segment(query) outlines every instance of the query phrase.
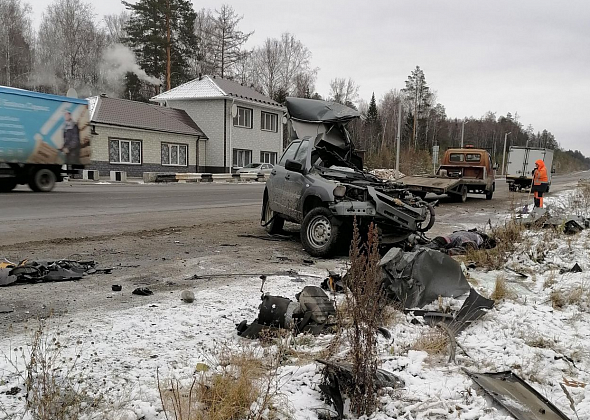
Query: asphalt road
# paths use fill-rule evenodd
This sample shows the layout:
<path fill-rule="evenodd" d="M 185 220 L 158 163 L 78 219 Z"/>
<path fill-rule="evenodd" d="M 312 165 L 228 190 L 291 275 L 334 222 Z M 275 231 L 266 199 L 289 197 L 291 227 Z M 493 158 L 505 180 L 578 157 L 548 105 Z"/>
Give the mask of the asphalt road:
<path fill-rule="evenodd" d="M 99 184 L 75 182 L 59 184 L 53 192 L 46 194 L 34 193 L 23 186 L 11 193 L 0 194 L 0 237 L 2 246 L 25 242 L 64 238 L 79 238 L 91 236 L 105 236 L 137 231 L 197 225 L 203 223 L 233 222 L 246 220 L 257 221 L 260 213 L 261 198 L 264 185 L 260 183 L 243 184 L 221 183 L 157 184 Z M 526 201 L 527 193 L 511 193 L 503 179 L 498 179 L 494 199 L 487 202 L 483 196 L 471 195 L 466 203 L 455 203 L 443 196 L 437 209 L 437 223 L 431 234 L 435 235 L 466 224 L 481 225 L 494 213 L 503 213 Z M 552 193 L 574 187 L 580 178 L 590 179 L 590 171 L 553 177 Z"/>

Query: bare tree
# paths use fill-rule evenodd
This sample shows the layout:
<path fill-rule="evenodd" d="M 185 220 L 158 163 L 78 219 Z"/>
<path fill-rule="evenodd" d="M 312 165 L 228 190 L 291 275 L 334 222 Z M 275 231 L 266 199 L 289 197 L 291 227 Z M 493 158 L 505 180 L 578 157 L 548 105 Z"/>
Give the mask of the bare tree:
<path fill-rule="evenodd" d="M 33 56 L 33 33 L 31 23 L 31 7 L 20 0 L 0 0 L 0 42 L 0 84 L 18 87 L 26 87 L 31 73 Z"/>
<path fill-rule="evenodd" d="M 283 33 L 280 42 L 282 59 L 281 72 L 281 85 L 284 90 L 291 93 L 296 90 L 298 82 L 304 84 L 308 88 L 315 83 L 315 77 L 318 69 L 311 69 L 311 53 L 308 48 L 303 45 L 300 41 L 296 39 L 294 35 L 289 33 Z"/>
<path fill-rule="evenodd" d="M 281 74 L 283 59 L 281 44 L 278 40 L 267 38 L 262 46 L 254 51 L 254 64 L 258 70 L 257 74 L 263 93 L 272 98 L 283 87 L 282 83 Z"/>
<path fill-rule="evenodd" d="M 223 77 L 231 76 L 235 64 L 243 58 L 243 53 L 242 48 L 249 38 L 255 32 L 244 33 L 238 29 L 238 25 L 244 16 L 238 16 L 232 7 L 224 3 L 219 10 L 215 11 L 217 15 L 215 18 L 211 34 L 211 44 L 213 53 L 212 60 L 212 64 L 216 75 Z"/>
<path fill-rule="evenodd" d="M 126 26 L 130 16 L 128 12 L 124 11 L 118 14 L 113 14 L 105 15 L 103 19 L 106 26 L 107 34 L 107 39 L 109 44 L 122 43 L 124 39 L 127 35 L 125 31 L 125 26 Z"/>
<path fill-rule="evenodd" d="M 347 79 L 343 78 L 334 78 L 330 83 L 330 97 L 333 101 L 350 106 L 354 106 L 353 102 L 357 100 L 358 96 L 359 86 L 350 78 Z"/>

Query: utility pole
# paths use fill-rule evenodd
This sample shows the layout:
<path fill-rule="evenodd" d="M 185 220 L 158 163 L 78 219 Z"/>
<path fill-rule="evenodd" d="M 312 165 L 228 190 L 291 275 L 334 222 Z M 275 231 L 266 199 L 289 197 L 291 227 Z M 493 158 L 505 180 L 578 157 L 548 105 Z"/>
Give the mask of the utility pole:
<path fill-rule="evenodd" d="M 464 146 L 464 128 L 466 123 L 464 119 L 462 123 L 461 141 L 461 148 L 465 147 Z"/>
<path fill-rule="evenodd" d="M 504 146 L 503 148 L 502 173 L 504 177 L 506 174 L 505 160 L 506 154 L 506 148 L 507 136 L 512 133 L 510 132 L 506 132 L 508 133 L 505 133 Z"/>
<path fill-rule="evenodd" d="M 400 146 L 401 126 L 401 122 L 402 104 L 400 100 L 398 111 L 398 128 L 396 138 L 396 163 L 395 168 L 396 172 L 395 176 L 396 180 L 400 172 L 399 173 L 399 168 Z"/>

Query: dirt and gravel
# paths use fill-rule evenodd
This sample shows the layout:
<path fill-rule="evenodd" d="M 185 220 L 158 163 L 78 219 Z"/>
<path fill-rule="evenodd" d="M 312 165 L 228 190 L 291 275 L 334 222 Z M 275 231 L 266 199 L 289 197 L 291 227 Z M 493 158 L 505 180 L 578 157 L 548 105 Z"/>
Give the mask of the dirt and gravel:
<path fill-rule="evenodd" d="M 345 258 L 338 260 L 320 260 L 311 258 L 303 251 L 298 239 L 298 225 L 286 225 L 292 239 L 283 241 L 271 241 L 259 239 L 266 234 L 259 224 L 260 206 L 257 201 L 263 186 L 243 186 L 249 193 L 240 198 L 241 206 L 232 206 L 238 186 L 227 187 L 165 186 L 151 188 L 146 186 L 104 186 L 100 189 L 87 185 L 79 189 L 92 196 L 100 191 L 105 197 L 97 200 L 94 215 L 81 215 L 61 218 L 58 224 L 42 219 L 42 213 L 52 208 L 41 209 L 38 215 L 29 209 L 29 216 L 9 215 L 0 208 L 0 221 L 5 224 L 4 240 L 0 247 L 0 257 L 15 262 L 25 259 L 49 260 L 65 258 L 96 261 L 99 268 L 113 268 L 112 274 L 94 274 L 77 281 L 14 285 L 0 289 L 0 307 L 13 311 L 0 314 L 0 331 L 6 334 L 19 331 L 27 321 L 47 314 L 93 310 L 109 312 L 157 301 L 164 294 L 179 294 L 182 289 L 192 289 L 198 297 L 198 292 L 244 279 L 231 273 L 265 274 L 304 269 L 311 260 L 315 268 L 331 269 L 344 263 Z M 526 198 L 526 194 L 509 193 L 502 188 L 492 201 L 473 197 L 467 203 L 459 204 L 443 198 L 437 210 L 437 222 L 429 236 L 445 234 L 457 229 L 484 225 L 498 213 L 505 213 Z M 100 202 L 121 193 L 120 201 L 137 190 L 145 192 L 146 199 L 140 197 L 129 206 L 116 207 L 107 203 L 108 211 L 100 207 Z M 589 177 L 588 172 L 556 179 L 553 191 L 574 186 L 581 177 Z M 153 202 L 159 197 L 167 203 L 172 200 L 179 194 L 182 209 L 172 207 L 167 211 L 155 211 Z M 131 293 L 136 287 L 148 287 L 155 293 L 151 296 L 136 296 Z M 195 275 L 228 274 L 207 279 L 193 279 Z M 186 201 L 188 190 L 195 195 L 194 203 Z M 111 291 L 112 284 L 121 284 L 122 292 Z M 207 204 L 205 192 L 217 198 Z M 18 197 L 12 204 L 14 210 L 19 208 Z M 39 197 L 21 196 L 28 201 Z M 112 214 L 118 207 L 122 209 L 120 214 Z M 121 223 L 122 218 L 130 223 Z"/>

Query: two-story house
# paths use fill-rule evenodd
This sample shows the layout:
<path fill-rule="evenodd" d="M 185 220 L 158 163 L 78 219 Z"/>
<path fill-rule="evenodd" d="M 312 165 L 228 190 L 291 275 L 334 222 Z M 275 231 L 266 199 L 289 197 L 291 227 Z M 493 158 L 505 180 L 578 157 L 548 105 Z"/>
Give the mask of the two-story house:
<path fill-rule="evenodd" d="M 232 168 L 242 167 L 250 163 L 276 163 L 282 153 L 283 137 L 283 117 L 285 110 L 280 104 L 252 89 L 230 80 L 207 76 L 203 76 L 154 97 L 150 100 L 164 106 L 184 110 L 208 136 L 204 149 L 200 149 L 202 171 L 217 173 L 230 172 Z"/>

